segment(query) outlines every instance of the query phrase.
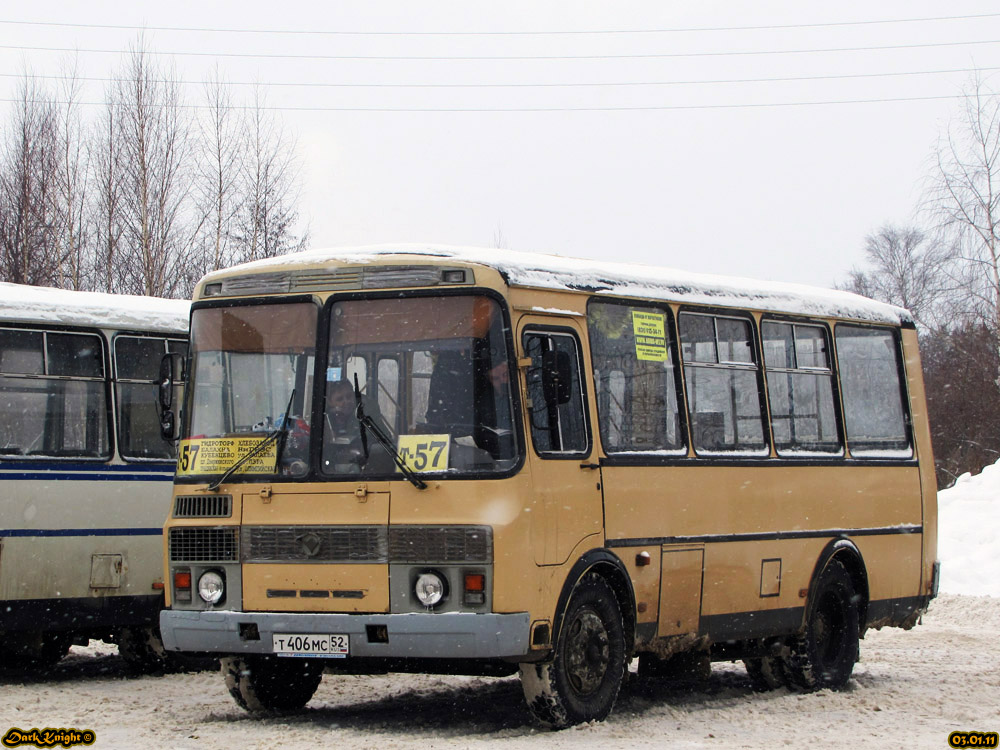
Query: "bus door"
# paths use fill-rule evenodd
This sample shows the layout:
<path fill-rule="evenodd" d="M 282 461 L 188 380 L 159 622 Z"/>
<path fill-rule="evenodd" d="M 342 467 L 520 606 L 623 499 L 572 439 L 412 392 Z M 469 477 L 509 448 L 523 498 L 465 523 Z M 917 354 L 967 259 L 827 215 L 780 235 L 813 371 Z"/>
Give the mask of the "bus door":
<path fill-rule="evenodd" d="M 525 418 L 530 445 L 528 452 L 537 514 L 532 522 L 535 562 L 539 565 L 563 564 L 580 542 L 588 536 L 595 536 L 595 546 L 601 546 L 602 540 L 596 538 L 603 529 L 603 508 L 600 470 L 593 455 L 594 445 L 590 430 L 579 331 L 562 318 L 556 324 L 539 316 L 525 316 L 519 321 L 520 368 Z"/>
<path fill-rule="evenodd" d="M 389 611 L 389 576 L 386 555 L 390 495 L 388 482 L 358 482 L 332 483 L 321 491 L 304 491 L 289 484 L 249 486 L 242 496 L 243 604 L 245 610 L 278 611 L 383 612 Z"/>

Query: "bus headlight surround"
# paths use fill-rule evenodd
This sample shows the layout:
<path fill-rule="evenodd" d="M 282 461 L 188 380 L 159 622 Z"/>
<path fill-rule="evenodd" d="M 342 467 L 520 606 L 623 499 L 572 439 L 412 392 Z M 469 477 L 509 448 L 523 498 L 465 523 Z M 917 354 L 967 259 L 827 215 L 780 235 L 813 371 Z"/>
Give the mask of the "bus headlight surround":
<path fill-rule="evenodd" d="M 198 593 L 202 600 L 211 605 L 215 604 L 222 600 L 225 590 L 224 580 L 221 574 L 216 571 L 207 571 L 200 576 L 198 583 Z"/>
<path fill-rule="evenodd" d="M 414 584 L 414 593 L 417 599 L 424 607 L 432 608 L 444 600 L 447 593 L 446 583 L 444 577 L 436 571 L 427 571 L 418 575 Z"/>

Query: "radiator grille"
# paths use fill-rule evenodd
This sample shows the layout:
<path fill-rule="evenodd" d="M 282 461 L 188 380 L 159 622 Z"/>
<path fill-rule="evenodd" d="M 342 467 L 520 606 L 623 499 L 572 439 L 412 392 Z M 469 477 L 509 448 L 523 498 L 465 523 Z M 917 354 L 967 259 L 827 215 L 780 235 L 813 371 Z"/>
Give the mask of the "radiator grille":
<path fill-rule="evenodd" d="M 387 536 L 384 526 L 261 526 L 263 527 L 244 527 L 241 554 L 243 562 L 290 562 L 387 563 Z"/>
<path fill-rule="evenodd" d="M 207 561 L 212 562 L 236 562 L 238 558 L 238 530 L 234 527 L 224 528 L 170 528 L 169 545 L 169 554 L 171 562 Z"/>
<path fill-rule="evenodd" d="M 196 496 L 179 496 L 175 499 L 174 518 L 229 518 L 232 513 L 232 497 L 228 495 L 208 495 Z"/>
<path fill-rule="evenodd" d="M 492 543 L 492 528 L 479 526 L 459 527 L 408 526 L 390 528 L 389 551 L 391 561 L 405 563 L 415 562 L 426 563 L 476 562 L 482 563 L 491 562 L 493 554 Z"/>

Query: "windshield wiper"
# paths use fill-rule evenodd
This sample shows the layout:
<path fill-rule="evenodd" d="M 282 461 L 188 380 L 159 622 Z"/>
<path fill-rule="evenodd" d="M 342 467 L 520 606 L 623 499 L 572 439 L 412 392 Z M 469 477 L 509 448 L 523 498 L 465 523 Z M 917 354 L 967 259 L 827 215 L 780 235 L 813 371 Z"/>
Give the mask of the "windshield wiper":
<path fill-rule="evenodd" d="M 427 485 L 414 471 L 407 466 L 403 458 L 391 441 L 374 421 L 364 411 L 363 402 L 358 382 L 357 372 L 354 376 L 354 386 L 356 405 L 356 417 L 362 428 L 361 433 L 363 451 L 366 459 L 368 458 L 368 448 L 365 430 L 370 431 L 374 438 L 393 459 L 396 465 L 407 480 L 411 482 L 417 489 L 426 489 Z"/>
<path fill-rule="evenodd" d="M 284 446 L 284 439 L 287 435 L 287 426 L 291 408 L 295 393 L 295 389 L 293 388 L 280 425 L 271 432 L 256 446 L 248 453 L 236 462 L 214 482 L 208 486 L 207 491 L 214 492 L 243 465 L 253 458 L 259 455 L 268 447 L 281 438 L 281 443 L 276 450 L 275 467 L 276 471 L 280 460 L 282 450 Z"/>

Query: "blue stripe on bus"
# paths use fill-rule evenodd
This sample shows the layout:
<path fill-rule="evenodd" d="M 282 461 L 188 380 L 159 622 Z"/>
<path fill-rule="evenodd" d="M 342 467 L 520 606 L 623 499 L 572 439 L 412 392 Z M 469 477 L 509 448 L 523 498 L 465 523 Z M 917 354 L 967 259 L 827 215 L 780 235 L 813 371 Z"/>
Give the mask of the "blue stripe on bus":
<path fill-rule="evenodd" d="M 162 535 L 162 528 L 99 528 L 97 529 L 0 529 L 0 537 L 44 537 L 107 536 L 157 536 Z"/>
<path fill-rule="evenodd" d="M 174 474 L 159 474 L 103 473 L 94 472 L 80 473 L 69 473 L 52 471 L 46 472 L 17 472 L 0 470 L 0 480 L 32 480 L 55 481 L 71 480 L 78 481 L 124 481 L 147 482 L 173 482 Z"/>
<path fill-rule="evenodd" d="M 31 461 L 7 460 L 0 460 L 0 470 L 39 471 L 84 472 L 116 472 L 139 473 L 174 472 L 175 462 L 161 462 L 146 464 L 108 464 L 103 462 Z"/>

